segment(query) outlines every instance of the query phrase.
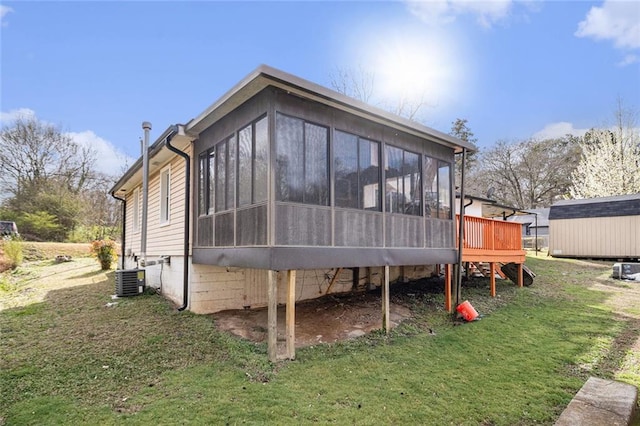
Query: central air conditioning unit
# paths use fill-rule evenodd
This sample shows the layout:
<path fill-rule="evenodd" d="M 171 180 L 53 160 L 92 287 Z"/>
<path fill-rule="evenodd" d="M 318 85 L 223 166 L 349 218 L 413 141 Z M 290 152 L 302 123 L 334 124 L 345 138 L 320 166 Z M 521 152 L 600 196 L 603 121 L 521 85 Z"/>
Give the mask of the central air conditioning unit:
<path fill-rule="evenodd" d="M 616 279 L 629 280 L 633 280 L 640 281 L 640 263 L 634 263 L 629 262 L 625 263 L 614 263 L 613 268 L 612 277 Z"/>
<path fill-rule="evenodd" d="M 143 293 L 145 289 L 145 269 L 132 269 L 128 270 L 116 270 L 116 280 L 115 288 L 116 296 L 120 297 L 135 296 Z"/>

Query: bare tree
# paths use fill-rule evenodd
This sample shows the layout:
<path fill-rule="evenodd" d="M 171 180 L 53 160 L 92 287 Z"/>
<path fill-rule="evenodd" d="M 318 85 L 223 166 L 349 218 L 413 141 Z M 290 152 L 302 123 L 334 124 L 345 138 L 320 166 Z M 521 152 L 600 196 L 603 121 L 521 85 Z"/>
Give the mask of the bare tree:
<path fill-rule="evenodd" d="M 346 68 L 337 68 L 334 73 L 330 74 L 331 86 L 338 92 L 366 103 L 370 102 L 373 92 L 375 81 L 374 74 L 365 70 L 360 66 L 358 69 Z"/>
<path fill-rule="evenodd" d="M 77 193 L 82 190 L 93 175 L 93 168 L 96 158 L 95 152 L 87 147 L 81 147 L 57 127 L 43 122 L 34 117 L 23 117 L 17 119 L 10 125 L 1 129 L 0 134 L 0 180 L 3 192 L 17 196 L 52 181 L 65 186 L 72 192 Z"/>
<path fill-rule="evenodd" d="M 637 112 L 624 106 L 623 101 L 618 97 L 616 108 L 614 113 L 615 123 L 612 129 L 593 129 L 586 133 L 581 142 L 582 154 L 579 164 L 573 174 L 574 184 L 570 194 L 575 198 L 588 198 L 636 193 L 640 192 L 640 133 L 637 127 Z"/>
<path fill-rule="evenodd" d="M 0 191 L 7 196 L 2 202 L 4 207 L 15 214 L 17 221 L 23 220 L 21 228 L 25 234 L 31 233 L 31 237 L 61 240 L 80 223 L 84 212 L 91 208 L 83 198 L 83 191 L 95 183 L 96 174 L 94 170 L 95 154 L 91 148 L 82 147 L 57 127 L 41 121 L 34 117 L 22 117 L 0 130 Z M 37 234 L 44 229 L 56 229 L 53 233 Z M 44 224 L 35 222 L 46 218 L 55 222 Z"/>
<path fill-rule="evenodd" d="M 548 206 L 554 201 L 567 195 L 572 185 L 571 175 L 577 164 L 579 148 L 575 138 L 568 136 L 560 139 L 534 140 L 528 140 L 509 143 L 501 140 L 493 147 L 481 154 L 479 161 L 479 170 L 476 186 L 483 187 L 487 190 L 491 189 L 493 198 L 502 203 L 524 209 Z"/>
<path fill-rule="evenodd" d="M 350 68 L 337 68 L 335 72 L 330 74 L 330 83 L 333 89 L 338 92 L 366 103 L 372 104 L 395 114 L 414 121 L 418 121 L 418 116 L 424 106 L 428 105 L 425 93 L 421 92 L 417 93 L 401 93 L 394 99 L 379 99 L 376 95 L 376 84 L 375 73 L 368 71 L 361 67 L 356 69 Z"/>

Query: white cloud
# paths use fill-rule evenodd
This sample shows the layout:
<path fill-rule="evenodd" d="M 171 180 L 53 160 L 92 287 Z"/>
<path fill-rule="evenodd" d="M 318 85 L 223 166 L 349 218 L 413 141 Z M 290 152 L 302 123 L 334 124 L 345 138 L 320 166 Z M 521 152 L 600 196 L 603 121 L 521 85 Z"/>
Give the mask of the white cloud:
<path fill-rule="evenodd" d="M 13 9 L 7 6 L 1 5 L 0 6 L 0 26 L 4 27 L 8 25 L 6 21 L 4 19 L 7 14 L 14 11 L 13 10 Z"/>
<path fill-rule="evenodd" d="M 623 1 L 605 0 L 601 7 L 592 7 L 587 14 L 584 20 L 578 24 L 578 28 L 575 34 L 578 37 L 589 37 L 598 40 L 612 40 L 615 46 L 622 49 L 635 49 L 640 48 L 640 3 L 633 1 Z"/>
<path fill-rule="evenodd" d="M 22 118 L 31 118 L 35 117 L 35 111 L 28 108 L 18 108 L 20 109 L 11 110 L 8 112 L 0 112 L 0 124 L 9 123 L 17 119 Z"/>
<path fill-rule="evenodd" d="M 563 137 L 569 134 L 576 136 L 582 136 L 590 129 L 582 129 L 574 128 L 573 124 L 569 122 L 559 122 L 548 124 L 541 130 L 533 134 L 533 139 L 551 139 Z"/>
<path fill-rule="evenodd" d="M 635 63 L 640 62 L 640 57 L 634 54 L 627 54 L 621 61 L 616 64 L 617 66 L 622 67 L 630 65 Z"/>
<path fill-rule="evenodd" d="M 459 0 L 407 0 L 406 4 L 410 12 L 428 24 L 445 24 L 453 22 L 458 15 L 463 15 L 468 14 L 476 16 L 478 24 L 485 28 L 489 28 L 494 24 L 505 20 L 510 16 L 516 0 L 497 0 L 481 1 Z M 539 10 L 539 4 L 534 1 L 526 0 L 517 2 L 534 11 Z"/>
<path fill-rule="evenodd" d="M 122 175 L 125 166 L 130 166 L 136 160 L 129 157 L 120 151 L 110 142 L 97 135 L 92 131 L 87 130 L 82 132 L 67 132 L 66 134 L 72 138 L 77 143 L 81 146 L 91 148 L 96 154 L 97 159 L 95 166 L 97 171 L 110 175 Z"/>

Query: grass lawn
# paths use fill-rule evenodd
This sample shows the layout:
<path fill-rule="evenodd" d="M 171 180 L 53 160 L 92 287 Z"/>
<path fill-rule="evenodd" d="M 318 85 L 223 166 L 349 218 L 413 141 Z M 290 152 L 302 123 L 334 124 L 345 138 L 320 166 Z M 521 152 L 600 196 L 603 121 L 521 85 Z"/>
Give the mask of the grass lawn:
<path fill-rule="evenodd" d="M 247 342 L 215 329 L 212 317 L 178 312 L 161 297 L 151 294 L 118 300 L 113 306 L 114 272 L 103 273 L 94 259 L 77 259 L 63 266 L 44 261 L 21 268 L 11 275 L 11 283 L 0 288 L 0 320 L 2 344 L 0 348 L 0 424 L 181 424 L 306 423 L 511 425 L 552 424 L 589 375 L 612 378 L 640 386 L 640 285 L 610 280 L 611 263 L 559 260 L 542 257 L 529 257 L 526 264 L 538 274 L 532 287 L 519 289 L 509 282 L 498 282 L 498 298 L 489 298 L 487 288 L 463 288 L 464 295 L 484 317 L 479 321 L 457 326 L 442 309 L 443 295 L 421 295 L 411 306 L 416 316 L 385 336 L 378 332 L 347 342 L 298 349 L 296 361 L 269 364 L 265 345 Z"/>

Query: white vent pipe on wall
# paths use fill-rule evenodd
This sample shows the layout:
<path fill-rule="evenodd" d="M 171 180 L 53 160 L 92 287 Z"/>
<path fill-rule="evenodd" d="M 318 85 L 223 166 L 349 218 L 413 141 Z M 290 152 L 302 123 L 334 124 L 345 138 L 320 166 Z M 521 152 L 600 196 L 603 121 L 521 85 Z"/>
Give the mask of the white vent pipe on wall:
<path fill-rule="evenodd" d="M 141 233 L 141 254 L 140 256 L 143 267 L 146 262 L 147 229 L 148 203 L 148 186 L 149 164 L 149 134 L 152 127 L 150 122 L 142 122 L 142 127 L 144 131 L 144 136 L 142 149 L 143 165 L 143 176 L 142 191 L 143 195 L 142 200 L 142 210 Z"/>

